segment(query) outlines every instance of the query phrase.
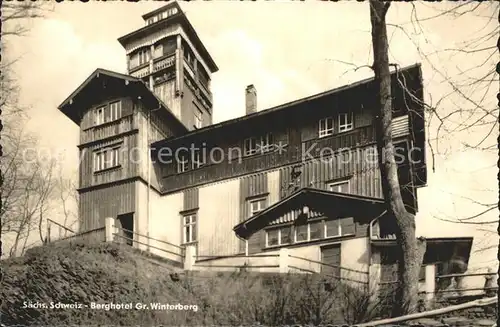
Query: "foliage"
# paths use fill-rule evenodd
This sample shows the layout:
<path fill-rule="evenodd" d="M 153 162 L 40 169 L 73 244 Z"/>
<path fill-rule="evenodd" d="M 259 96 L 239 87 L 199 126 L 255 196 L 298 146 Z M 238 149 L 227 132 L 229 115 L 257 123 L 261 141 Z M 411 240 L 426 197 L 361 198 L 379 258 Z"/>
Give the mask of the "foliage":
<path fill-rule="evenodd" d="M 178 273 L 179 278 L 172 278 L 170 270 L 146 260 L 126 246 L 106 243 L 89 247 L 76 243 L 71 245 L 54 243 L 46 246 L 29 249 L 24 257 L 13 258 L 2 261 L 2 266 L 5 271 L 1 294 L 4 301 L 1 307 L 3 324 L 42 325 L 102 324 L 129 325 L 254 325 L 258 323 L 272 326 L 292 324 L 352 324 L 370 319 L 383 313 L 378 312 L 377 305 L 369 306 L 373 299 L 364 286 L 342 283 L 319 275 L 299 274 L 280 274 L 240 272 L 228 273 L 200 272 Z M 73 303 L 152 303 L 198 305 L 198 311 L 113 310 L 69 309 L 58 310 L 21 308 L 25 301 L 48 303 L 52 302 Z"/>

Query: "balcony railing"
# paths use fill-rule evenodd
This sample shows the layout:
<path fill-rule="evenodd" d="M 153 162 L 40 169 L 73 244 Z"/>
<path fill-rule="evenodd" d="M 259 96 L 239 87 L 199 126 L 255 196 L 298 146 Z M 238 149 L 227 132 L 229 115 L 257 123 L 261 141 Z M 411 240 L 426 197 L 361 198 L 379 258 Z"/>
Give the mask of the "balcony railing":
<path fill-rule="evenodd" d="M 141 78 L 146 76 L 150 74 L 150 69 L 149 65 L 147 65 L 140 69 L 131 72 L 130 75 L 137 78 Z"/>
<path fill-rule="evenodd" d="M 118 134 L 129 132 L 133 129 L 133 115 L 128 115 L 117 120 L 105 123 L 101 125 L 96 126 L 86 130 L 82 131 L 80 135 L 80 143 L 83 144 L 110 137 L 114 136 Z"/>
<path fill-rule="evenodd" d="M 172 66 L 175 64 L 175 54 L 172 54 L 165 56 L 158 59 L 155 59 L 153 66 L 153 72 L 156 72 Z"/>

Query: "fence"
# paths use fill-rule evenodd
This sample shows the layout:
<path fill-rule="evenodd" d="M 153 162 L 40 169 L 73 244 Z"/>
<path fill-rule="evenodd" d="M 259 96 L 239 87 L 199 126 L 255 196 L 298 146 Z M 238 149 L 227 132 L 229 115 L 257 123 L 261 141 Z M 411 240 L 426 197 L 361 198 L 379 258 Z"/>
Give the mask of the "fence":
<path fill-rule="evenodd" d="M 124 243 L 133 246 L 135 246 L 141 250 L 145 250 L 153 255 L 161 257 L 167 260 L 170 260 L 176 263 L 183 263 L 185 255 L 185 249 L 182 247 L 166 241 L 154 238 L 126 229 L 117 227 L 113 225 L 112 241 L 118 243 Z"/>
<path fill-rule="evenodd" d="M 495 280 L 498 274 L 495 272 L 487 272 L 485 273 L 479 273 L 449 274 L 436 276 L 436 286 L 434 292 L 439 301 L 446 301 L 446 298 L 453 297 L 459 297 L 481 295 L 491 296 L 491 294 L 495 294 L 499 287 L 495 285 Z M 471 281 L 474 280 L 478 281 L 482 286 L 480 287 L 467 287 L 467 280 Z M 484 277 L 482 281 L 480 277 Z M 455 283 L 452 283 L 454 279 Z"/>
<path fill-rule="evenodd" d="M 78 233 L 48 218 L 47 232 L 47 236 L 46 241 L 50 243 L 74 243 L 74 242 L 90 244 L 96 243 L 105 242 L 105 227 L 102 227 Z M 66 236 L 59 238 L 54 238 L 54 228 L 51 226 L 56 226 L 66 232 L 72 233 L 72 235 Z"/>
<path fill-rule="evenodd" d="M 192 270 L 234 271 L 268 272 L 285 273 L 297 273 L 322 274 L 326 277 L 365 286 L 368 285 L 368 280 L 369 272 L 334 265 L 290 254 L 289 249 L 284 248 L 268 253 L 249 255 L 240 254 L 219 256 L 201 255 L 196 255 L 194 246 L 186 246 L 186 261 L 192 262 L 185 265 L 185 269 Z"/>
<path fill-rule="evenodd" d="M 195 255 L 193 259 L 192 270 L 205 270 L 228 271 L 236 271 L 269 272 L 284 272 L 285 269 L 283 265 L 284 262 L 283 253 L 278 254 L 267 254 L 249 255 L 247 256 L 239 254 L 235 255 L 213 256 L 204 255 Z"/>
<path fill-rule="evenodd" d="M 298 256 L 290 255 L 291 263 L 289 267 L 291 271 L 315 273 L 321 273 L 327 277 L 344 281 L 360 285 L 368 285 L 369 281 L 369 272 L 340 266 L 338 265 L 328 264 L 324 262 L 313 260 Z"/>
<path fill-rule="evenodd" d="M 496 285 L 495 280 L 497 273 L 493 272 L 481 273 L 457 274 L 435 275 L 435 265 L 426 265 L 425 281 L 419 284 L 419 294 L 425 302 L 448 302 L 453 299 L 461 299 L 462 301 L 467 298 L 476 297 L 493 296 L 499 288 Z M 399 281 L 390 281 L 388 282 L 379 282 L 379 296 L 386 302 L 391 300 L 387 298 L 388 294 L 394 294 L 394 291 L 399 284 Z M 474 278 L 479 282 L 478 277 L 485 277 L 481 287 L 468 287 L 465 281 L 469 278 Z"/>

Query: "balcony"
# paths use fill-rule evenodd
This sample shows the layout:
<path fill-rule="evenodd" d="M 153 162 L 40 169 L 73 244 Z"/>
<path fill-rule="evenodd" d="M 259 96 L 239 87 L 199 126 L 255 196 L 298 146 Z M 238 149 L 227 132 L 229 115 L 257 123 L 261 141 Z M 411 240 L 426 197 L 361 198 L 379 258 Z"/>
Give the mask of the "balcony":
<path fill-rule="evenodd" d="M 128 71 L 130 71 L 130 75 L 137 78 L 142 78 L 149 75 L 150 73 L 150 69 L 149 64 L 143 67 L 136 70 L 135 68 Z"/>
<path fill-rule="evenodd" d="M 203 84 L 199 79 L 199 76 L 196 75 L 192 67 L 187 61 L 184 57 L 184 68 L 193 81 L 195 81 L 195 85 L 190 85 L 190 87 L 194 88 L 193 92 L 194 92 L 195 96 L 200 97 L 199 93 L 201 92 L 211 105 L 213 103 L 213 99 L 212 94 L 208 89 L 208 87 Z"/>
<path fill-rule="evenodd" d="M 174 53 L 163 56 L 154 60 L 153 67 L 153 72 L 156 72 L 165 69 L 174 65 L 175 63 L 175 53 Z"/>
<path fill-rule="evenodd" d="M 130 132 L 134 128 L 133 123 L 133 115 L 129 115 L 121 118 L 117 120 L 105 123 L 82 131 L 80 135 L 80 144 L 84 144 L 95 141 L 104 139 L 118 135 L 124 133 Z"/>

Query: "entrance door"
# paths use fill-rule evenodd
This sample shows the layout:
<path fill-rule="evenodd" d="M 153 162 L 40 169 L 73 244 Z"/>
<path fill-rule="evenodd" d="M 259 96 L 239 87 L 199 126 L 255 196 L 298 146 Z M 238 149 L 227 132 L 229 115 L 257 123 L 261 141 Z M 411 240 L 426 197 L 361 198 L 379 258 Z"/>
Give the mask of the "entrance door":
<path fill-rule="evenodd" d="M 128 245 L 132 246 L 133 244 L 134 234 L 133 236 L 134 228 L 133 213 L 128 213 L 126 214 L 118 215 L 117 219 L 119 223 L 121 230 L 119 230 L 119 235 L 121 235 L 126 238 L 125 239 L 121 238 L 121 242 L 125 243 Z"/>
<path fill-rule="evenodd" d="M 341 277 L 340 271 L 341 259 L 341 244 L 334 244 L 332 245 L 325 246 L 321 248 L 321 261 L 326 265 L 322 265 L 321 272 L 327 275 L 332 276 Z"/>

